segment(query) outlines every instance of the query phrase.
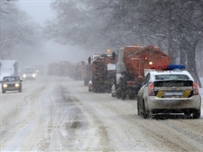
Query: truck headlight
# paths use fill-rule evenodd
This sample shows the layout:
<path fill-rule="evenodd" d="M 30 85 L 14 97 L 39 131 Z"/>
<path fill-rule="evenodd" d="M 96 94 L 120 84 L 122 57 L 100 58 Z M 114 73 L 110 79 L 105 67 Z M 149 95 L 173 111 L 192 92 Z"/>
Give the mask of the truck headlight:
<path fill-rule="evenodd" d="M 34 74 L 31 76 L 36 77 L 36 74 Z"/>
<path fill-rule="evenodd" d="M 151 61 L 150 60 L 149 65 L 153 65 L 153 62 Z"/>
<path fill-rule="evenodd" d="M 23 74 L 23 78 L 27 77 L 26 76 L 26 74 Z"/>
<path fill-rule="evenodd" d="M 5 89 L 8 85 L 7 84 L 3 84 L 3 86 Z"/>
<path fill-rule="evenodd" d="M 19 87 L 20 86 L 18 82 L 17 84 L 16 82 L 15 87 Z"/>

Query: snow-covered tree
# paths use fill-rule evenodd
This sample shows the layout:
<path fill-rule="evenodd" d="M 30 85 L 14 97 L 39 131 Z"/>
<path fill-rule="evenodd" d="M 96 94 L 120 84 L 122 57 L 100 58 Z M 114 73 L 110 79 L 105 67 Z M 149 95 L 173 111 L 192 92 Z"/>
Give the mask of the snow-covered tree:
<path fill-rule="evenodd" d="M 0 1 L 0 6 L 1 4 L 0 11 L 0 58 L 2 59 L 6 59 L 15 58 L 15 54 L 23 54 L 23 49 L 21 48 L 29 46 L 33 48 L 34 47 L 39 47 L 40 45 L 40 40 L 41 38 L 39 28 L 35 23 L 31 21 L 27 14 L 19 9 L 17 5 L 17 1 Z"/>
<path fill-rule="evenodd" d="M 150 33 L 160 39 L 165 45 L 168 49 L 168 53 L 171 57 L 173 64 L 178 60 L 176 59 L 180 57 L 179 62 L 186 65 L 187 68 L 193 75 L 200 85 L 200 83 L 197 72 L 196 65 L 196 60 L 197 46 L 203 38 L 202 31 L 203 33 L 203 1 L 195 0 L 183 0 L 179 1 L 173 0 L 167 1 L 169 0 L 156 0 L 152 1 L 144 0 L 142 2 L 142 10 L 143 16 L 140 20 L 144 26 L 147 31 L 151 31 Z"/>
<path fill-rule="evenodd" d="M 151 44 L 158 45 L 167 53 L 171 56 L 171 62 L 176 63 L 180 62 L 186 64 L 187 69 L 192 73 L 195 78 L 200 84 L 196 68 L 196 53 L 198 52 L 197 47 L 202 41 L 203 33 L 202 35 L 203 19 L 203 0 L 121 0 L 107 0 L 103 1 L 87 0 L 68 0 L 64 1 L 56 0 L 52 3 L 52 7 L 55 11 L 57 15 L 55 20 L 48 22 L 45 31 L 46 36 L 54 39 L 61 43 L 75 44 L 94 50 L 104 50 L 107 46 L 115 49 L 115 50 L 126 45 L 133 45 L 137 43 L 144 45 Z"/>

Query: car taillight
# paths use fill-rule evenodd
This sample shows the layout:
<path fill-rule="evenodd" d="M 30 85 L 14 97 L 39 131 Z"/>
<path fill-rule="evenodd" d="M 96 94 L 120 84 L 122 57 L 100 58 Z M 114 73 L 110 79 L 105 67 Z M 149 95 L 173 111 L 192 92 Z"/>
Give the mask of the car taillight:
<path fill-rule="evenodd" d="M 148 91 L 148 95 L 150 96 L 154 96 L 154 83 L 150 83 L 152 84 L 149 84 Z"/>
<path fill-rule="evenodd" d="M 199 94 L 198 85 L 197 84 L 193 82 L 193 95 L 198 95 Z"/>

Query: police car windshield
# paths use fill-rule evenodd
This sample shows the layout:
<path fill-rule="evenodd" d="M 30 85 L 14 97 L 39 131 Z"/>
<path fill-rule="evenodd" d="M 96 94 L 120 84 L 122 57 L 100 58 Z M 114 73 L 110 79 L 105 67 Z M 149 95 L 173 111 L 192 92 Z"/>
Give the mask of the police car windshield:
<path fill-rule="evenodd" d="M 166 74 L 162 75 L 156 75 L 155 78 L 157 80 L 187 80 L 190 78 L 186 75 L 182 74 Z"/>

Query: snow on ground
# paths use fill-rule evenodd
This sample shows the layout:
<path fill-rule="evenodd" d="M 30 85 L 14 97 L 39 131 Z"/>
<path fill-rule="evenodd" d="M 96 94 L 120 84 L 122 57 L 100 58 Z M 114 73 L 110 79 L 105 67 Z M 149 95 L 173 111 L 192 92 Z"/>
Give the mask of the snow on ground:
<path fill-rule="evenodd" d="M 112 98 L 110 94 L 104 93 L 97 94 L 92 92 L 88 92 L 87 87 L 83 85 L 83 81 L 74 81 L 66 77 L 48 76 L 40 77 L 35 81 L 23 81 L 23 93 L 13 92 L 0 95 L 0 116 L 1 120 L 0 135 L 0 151 L 58 151 L 195 151 L 202 152 L 203 142 L 203 131 L 202 127 L 203 121 L 203 113 L 200 119 L 157 119 L 144 119 L 137 115 L 136 100 L 120 100 L 116 98 Z M 201 95 L 203 98 L 203 88 L 199 88 Z"/>

